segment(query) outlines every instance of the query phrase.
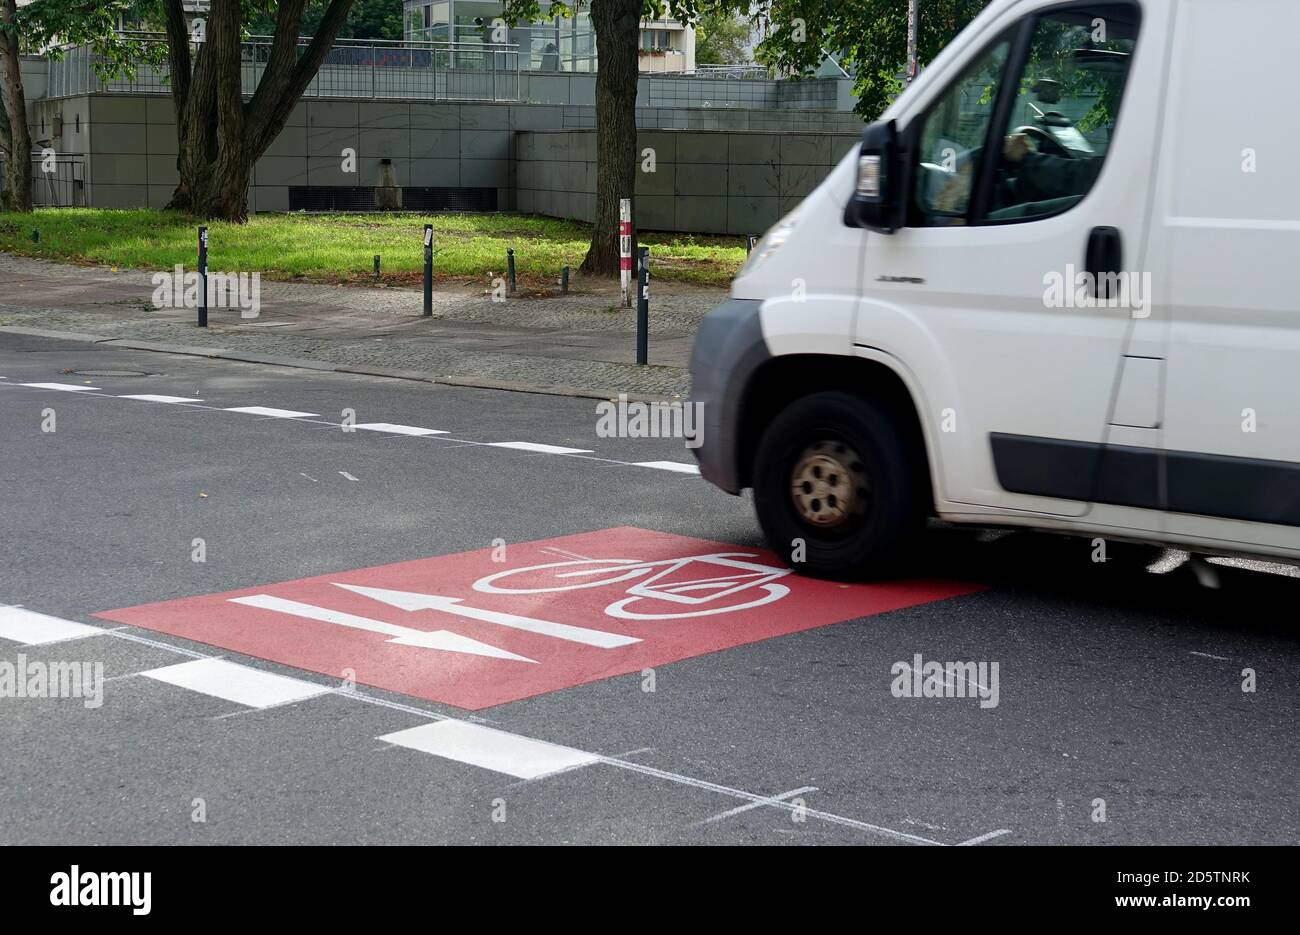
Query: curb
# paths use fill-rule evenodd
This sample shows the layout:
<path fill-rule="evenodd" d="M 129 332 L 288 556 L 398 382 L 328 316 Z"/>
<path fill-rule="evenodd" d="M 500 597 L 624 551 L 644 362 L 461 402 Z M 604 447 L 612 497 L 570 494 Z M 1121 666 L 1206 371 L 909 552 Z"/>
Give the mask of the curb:
<path fill-rule="evenodd" d="M 97 344 L 121 348 L 275 366 L 404 380 L 459 387 L 604 400 L 616 399 L 624 391 L 579 388 L 556 384 L 544 384 L 453 376 L 438 376 L 418 371 L 357 367 L 305 359 L 273 356 L 225 349 L 141 341 L 75 332 L 64 332 L 13 326 L 0 327 L 0 334 L 5 333 Z M 629 401 L 648 402 L 671 402 L 673 397 L 657 394 L 623 393 Z"/>

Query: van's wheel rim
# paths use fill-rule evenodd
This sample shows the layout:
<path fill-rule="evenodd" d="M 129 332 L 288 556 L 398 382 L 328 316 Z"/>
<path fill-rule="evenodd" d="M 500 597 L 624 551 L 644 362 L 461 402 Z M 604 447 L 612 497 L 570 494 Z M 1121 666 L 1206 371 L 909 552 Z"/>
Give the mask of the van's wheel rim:
<path fill-rule="evenodd" d="M 805 522 L 820 529 L 829 530 L 850 524 L 865 514 L 870 500 L 870 487 L 864 465 L 856 451 L 842 441 L 824 440 L 808 445 L 796 459 L 791 474 L 791 499 L 797 515 Z"/>

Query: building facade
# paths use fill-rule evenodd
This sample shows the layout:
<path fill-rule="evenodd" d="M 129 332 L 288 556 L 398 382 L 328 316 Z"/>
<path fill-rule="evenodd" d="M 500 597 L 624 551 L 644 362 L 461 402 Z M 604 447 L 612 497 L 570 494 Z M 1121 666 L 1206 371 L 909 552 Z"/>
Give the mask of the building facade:
<path fill-rule="evenodd" d="M 588 10 L 580 9 L 571 17 L 556 16 L 508 28 L 503 18 L 503 3 L 498 0 L 404 0 L 404 38 L 409 41 L 451 41 L 468 44 L 518 44 L 520 51 L 520 66 L 526 70 L 555 72 L 590 73 L 596 70 L 596 44 Z M 642 23 L 638 44 L 640 71 L 648 73 L 689 73 L 695 71 L 695 32 L 693 27 L 676 20 L 665 18 Z M 549 0 L 541 4 L 544 12 L 550 8 Z"/>

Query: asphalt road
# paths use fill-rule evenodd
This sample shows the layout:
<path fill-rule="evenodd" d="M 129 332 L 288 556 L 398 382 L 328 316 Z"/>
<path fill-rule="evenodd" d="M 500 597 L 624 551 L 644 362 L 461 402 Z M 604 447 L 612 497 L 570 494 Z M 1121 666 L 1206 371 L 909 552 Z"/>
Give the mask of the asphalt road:
<path fill-rule="evenodd" d="M 1294 613 L 1300 581 L 1284 569 L 1216 564 L 1220 588 L 1207 590 L 1173 553 L 1152 571 L 1121 547 L 1102 565 L 1083 541 L 935 528 L 911 582 L 844 588 L 784 575 L 761 607 L 646 624 L 590 609 L 629 595 L 627 581 L 547 593 L 524 604 L 469 589 L 474 575 L 549 562 L 701 554 L 710 551 L 623 526 L 726 544 L 751 554 L 763 547 L 747 500 L 726 496 L 691 474 L 643 462 L 692 462 L 679 440 L 598 437 L 594 401 L 292 370 L 0 335 L 0 605 L 0 785 L 0 843 L 853 843 L 858 844 L 1295 843 L 1300 836 L 1300 650 Z M 530 623 L 476 619 L 448 610 L 402 610 L 372 599 L 372 622 L 475 639 L 476 650 L 392 647 L 388 633 L 357 630 L 358 595 L 342 594 L 351 622 L 286 620 L 224 600 L 157 610 L 164 623 L 146 628 L 94 615 L 127 607 L 264 586 L 288 600 L 276 583 L 325 575 L 361 582 L 423 581 L 479 610 L 526 607 Z M 997 662 L 997 705 L 968 697 L 896 698 L 893 666 L 922 660 Z M 76 697 L 24 697 L 2 677 L 21 663 L 102 663 L 102 706 Z M 592 648 L 569 631 L 521 632 L 544 619 L 600 635 L 638 633 L 637 647 Z M 323 662 L 340 642 L 362 647 L 355 685 Z M 357 421 L 436 429 L 438 436 L 340 430 L 349 409 Z M 464 553 L 478 556 L 371 575 L 357 570 Z M 471 685 L 477 697 L 520 696 L 504 703 L 454 705 Z M 677 659 L 629 670 L 634 650 Z M 228 409 L 260 406 L 312 415 L 285 418 Z M 56 640 L 61 620 L 99 628 Z M 196 404 L 122 398 L 146 394 L 203 400 Z M 235 631 L 267 655 L 232 650 Z M 676 607 L 653 595 L 627 607 Z M 875 613 L 886 596 L 912 605 Z M 528 542 L 591 533 L 566 545 Z M 1243 669 L 1254 670 L 1255 691 L 1242 691 Z M 475 655 L 503 649 L 524 661 Z M 688 605 L 721 608 L 735 596 Z M 281 689 L 310 697 L 270 700 Z"/>

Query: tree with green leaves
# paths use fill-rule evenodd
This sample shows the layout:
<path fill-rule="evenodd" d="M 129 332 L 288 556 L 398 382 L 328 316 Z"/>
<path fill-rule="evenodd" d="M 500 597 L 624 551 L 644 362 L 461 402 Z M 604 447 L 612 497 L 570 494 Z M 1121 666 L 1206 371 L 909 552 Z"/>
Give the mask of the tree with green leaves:
<path fill-rule="evenodd" d="M 758 59 L 786 74 L 805 76 L 816 70 L 828 54 L 835 55 L 845 69 L 855 76 L 856 111 L 867 120 L 875 119 L 903 88 L 902 75 L 907 63 L 907 34 L 908 0 L 766 0 L 759 15 L 768 25 L 769 33 L 757 50 Z M 932 60 L 945 45 L 988 4 L 989 0 L 924 0 L 920 6 L 917 55 L 920 66 Z"/>
<path fill-rule="evenodd" d="M 201 32 L 187 24 L 181 0 L 162 0 L 171 88 L 178 135 L 180 182 L 167 206 L 207 218 L 240 221 L 247 220 L 247 192 L 254 165 L 284 127 L 290 113 L 317 72 L 348 17 L 353 0 L 330 0 L 310 42 L 301 50 L 298 43 L 306 0 L 283 0 L 269 5 L 265 0 L 221 0 L 213 4 Z M 261 76 L 249 101 L 243 100 L 241 43 L 249 15 L 274 9 L 274 29 Z"/>
<path fill-rule="evenodd" d="M 736 65 L 749 63 L 751 58 L 748 48 L 750 29 L 750 21 L 730 9 L 702 12 L 694 24 L 696 35 L 696 49 L 695 60 L 697 65 Z"/>
<path fill-rule="evenodd" d="M 683 21 L 693 21 L 703 8 L 741 8 L 746 0 L 575 0 L 574 5 L 555 0 L 544 14 L 549 18 L 570 17 L 587 3 L 597 45 L 596 106 L 597 165 L 596 206 L 591 242 L 581 267 L 582 271 L 594 275 L 612 275 L 619 270 L 618 229 L 619 199 L 633 199 L 633 252 L 636 248 L 635 213 L 635 188 L 638 159 L 635 114 L 638 68 L 638 43 L 640 22 L 668 15 Z M 505 19 L 512 25 L 540 20 L 544 15 L 539 0 L 505 0 Z"/>
<path fill-rule="evenodd" d="M 403 0 L 355 0 L 347 19 L 337 35 L 341 38 L 389 40 L 403 40 Z M 308 0 L 303 12 L 300 24 L 300 35 L 305 36 L 315 35 L 329 7 L 328 0 Z M 269 35 L 275 28 L 274 10 L 255 10 L 249 16 L 247 31 L 253 35 Z"/>
<path fill-rule="evenodd" d="M 142 5 L 134 0 L 37 0 L 20 8 L 14 0 L 0 0 L 0 146 L 5 162 L 5 185 L 0 206 L 9 211 L 31 212 L 31 135 L 26 116 L 26 96 L 20 68 L 20 56 L 24 51 L 43 52 L 53 58 L 62 54 L 61 44 L 89 45 L 97 57 L 96 68 L 102 77 L 133 71 L 137 62 L 149 61 L 151 50 L 137 38 L 116 31 L 120 16 L 133 17 Z"/>

